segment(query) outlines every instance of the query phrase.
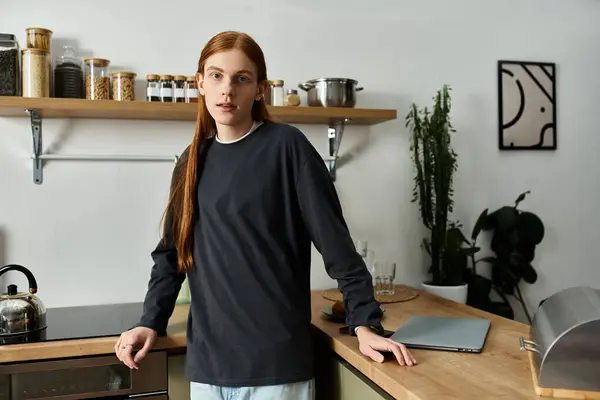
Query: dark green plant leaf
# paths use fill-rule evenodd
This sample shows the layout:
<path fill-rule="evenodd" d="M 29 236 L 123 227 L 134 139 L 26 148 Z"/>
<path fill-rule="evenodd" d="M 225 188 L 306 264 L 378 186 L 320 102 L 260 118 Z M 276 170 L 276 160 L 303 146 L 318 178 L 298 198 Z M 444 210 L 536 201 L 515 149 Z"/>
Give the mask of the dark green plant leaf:
<path fill-rule="evenodd" d="M 521 240 L 533 244 L 539 244 L 543 239 L 545 234 L 545 230 L 544 225 L 540 218 L 532 212 L 522 211 L 519 217 L 519 224 L 518 228 L 520 235 Z"/>
<path fill-rule="evenodd" d="M 502 259 L 508 259 L 510 253 L 512 249 L 510 241 L 509 236 L 499 231 L 496 231 L 492 238 L 490 245 L 492 251 L 496 254 L 497 258 Z"/>
<path fill-rule="evenodd" d="M 517 208 L 520 202 L 522 202 L 525 198 L 527 194 L 531 194 L 530 193 L 529 189 L 528 191 L 521 193 L 518 197 L 515 202 L 514 208 Z"/>
<path fill-rule="evenodd" d="M 521 275 L 524 281 L 530 284 L 532 284 L 536 282 L 538 277 L 537 273 L 533 267 L 529 264 L 522 266 L 522 271 Z"/>
<path fill-rule="evenodd" d="M 496 257 L 490 256 L 485 256 L 487 257 L 482 257 L 482 258 L 476 261 L 477 262 L 486 262 L 492 264 L 493 264 L 499 261 L 498 260 Z"/>
<path fill-rule="evenodd" d="M 422 244 L 427 253 L 431 256 L 431 248 L 429 243 L 427 239 L 425 237 L 422 242 Z"/>
<path fill-rule="evenodd" d="M 496 230 L 506 234 L 514 230 L 518 226 L 519 218 L 519 211 L 512 207 L 504 206 L 493 212 L 497 223 Z"/>
<path fill-rule="evenodd" d="M 480 251 L 480 248 L 478 247 L 464 247 L 466 248 L 461 248 L 459 251 L 467 255 L 467 256 L 471 256 L 475 254 Z"/>
<path fill-rule="evenodd" d="M 534 260 L 535 256 L 535 245 L 534 245 L 527 243 L 519 243 L 521 244 L 517 245 L 515 251 L 518 252 L 523 259 L 525 263 L 530 263 Z"/>
<path fill-rule="evenodd" d="M 480 215 L 477 220 L 473 228 L 473 230 L 471 236 L 472 241 L 475 243 L 476 240 L 481 231 L 485 226 L 489 225 L 488 218 L 488 209 L 486 208 Z"/>

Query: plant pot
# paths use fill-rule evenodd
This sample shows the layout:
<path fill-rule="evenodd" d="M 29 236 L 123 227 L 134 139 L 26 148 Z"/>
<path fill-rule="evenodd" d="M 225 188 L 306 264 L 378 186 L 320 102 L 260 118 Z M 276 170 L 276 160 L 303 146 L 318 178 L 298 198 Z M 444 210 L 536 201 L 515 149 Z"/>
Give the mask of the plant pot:
<path fill-rule="evenodd" d="M 423 290 L 431 294 L 451 300 L 459 303 L 466 304 L 468 292 L 468 284 L 464 284 L 455 286 L 443 286 L 433 285 L 423 282 L 422 285 Z"/>

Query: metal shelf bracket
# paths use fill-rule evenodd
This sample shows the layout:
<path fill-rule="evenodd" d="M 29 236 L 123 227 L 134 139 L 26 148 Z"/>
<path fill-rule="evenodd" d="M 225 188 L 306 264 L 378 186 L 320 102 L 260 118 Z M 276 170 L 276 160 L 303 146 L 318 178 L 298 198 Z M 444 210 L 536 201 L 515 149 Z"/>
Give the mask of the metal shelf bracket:
<path fill-rule="evenodd" d="M 328 167 L 331 177 L 334 182 L 336 181 L 336 164 L 345 126 L 350 119 L 344 118 L 345 119 L 338 120 L 329 124 L 327 131 L 328 143 L 328 156 L 329 156 L 326 160 L 328 163 Z"/>
<path fill-rule="evenodd" d="M 43 176 L 42 159 L 40 158 L 42 151 L 42 118 L 36 111 L 32 110 L 25 110 L 29 113 L 30 117 L 31 126 L 33 142 L 33 179 L 36 184 L 41 184 L 43 180 Z"/>
<path fill-rule="evenodd" d="M 33 144 L 33 153 L 31 157 L 33 164 L 33 177 L 34 183 L 40 185 L 43 181 L 43 163 L 45 160 L 68 161 L 120 161 L 143 162 L 168 162 L 177 163 L 179 159 L 180 155 L 167 156 L 145 155 L 103 155 L 95 154 L 81 155 L 59 154 L 43 154 L 42 147 L 42 118 L 39 113 L 34 110 L 25 110 L 30 116 Z"/>
<path fill-rule="evenodd" d="M 31 157 L 33 162 L 33 179 L 34 183 L 40 185 L 43 181 L 43 160 L 77 161 L 113 161 L 172 162 L 177 163 L 180 155 L 168 156 L 119 155 L 75 155 L 43 154 L 42 147 L 42 118 L 37 111 L 27 109 L 30 119 L 33 143 L 33 153 Z M 348 117 L 329 122 L 327 131 L 328 145 L 328 157 L 323 157 L 328 169 L 332 180 L 336 181 L 337 163 L 339 151 L 346 123 L 350 121 Z"/>

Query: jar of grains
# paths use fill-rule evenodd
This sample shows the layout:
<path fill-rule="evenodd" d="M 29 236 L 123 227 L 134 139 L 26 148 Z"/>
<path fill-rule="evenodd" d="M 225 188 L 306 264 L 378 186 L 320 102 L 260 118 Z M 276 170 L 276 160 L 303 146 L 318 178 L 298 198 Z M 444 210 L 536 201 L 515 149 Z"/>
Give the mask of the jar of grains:
<path fill-rule="evenodd" d="M 86 99 L 97 100 L 106 100 L 110 99 L 110 85 L 109 70 L 110 60 L 99 58 L 84 58 L 85 70 L 85 83 Z"/>
<path fill-rule="evenodd" d="M 51 79 L 51 70 L 52 66 L 50 52 L 42 49 L 27 48 L 22 50 L 22 85 L 23 97 L 50 97 Z"/>
<path fill-rule="evenodd" d="M 112 73 L 112 99 L 119 101 L 135 101 L 135 79 L 137 75 L 133 72 L 128 72 L 123 71 L 119 72 Z"/>

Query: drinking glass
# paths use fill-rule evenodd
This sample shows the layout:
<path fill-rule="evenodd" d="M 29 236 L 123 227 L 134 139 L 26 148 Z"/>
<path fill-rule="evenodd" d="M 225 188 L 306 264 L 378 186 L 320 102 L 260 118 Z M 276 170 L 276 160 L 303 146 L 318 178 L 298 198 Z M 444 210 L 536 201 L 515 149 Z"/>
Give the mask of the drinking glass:
<path fill-rule="evenodd" d="M 365 258 L 367 254 L 368 244 L 369 243 L 365 240 L 359 240 L 355 242 L 355 246 L 356 250 L 361 256 L 361 257 Z"/>
<path fill-rule="evenodd" d="M 391 261 L 385 260 L 379 260 L 374 262 L 374 270 L 373 274 L 375 281 L 375 291 L 377 296 L 384 295 L 393 295 L 395 292 L 395 288 L 394 283 L 396 271 L 396 263 Z"/>

